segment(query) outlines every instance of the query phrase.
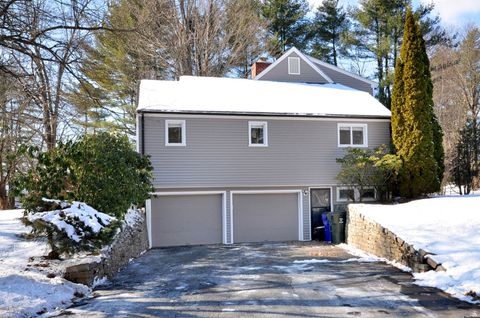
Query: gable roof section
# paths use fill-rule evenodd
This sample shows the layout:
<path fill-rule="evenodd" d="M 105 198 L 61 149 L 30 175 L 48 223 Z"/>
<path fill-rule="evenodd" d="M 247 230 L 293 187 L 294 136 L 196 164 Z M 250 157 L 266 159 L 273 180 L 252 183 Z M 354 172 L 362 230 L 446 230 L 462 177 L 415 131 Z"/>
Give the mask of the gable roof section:
<path fill-rule="evenodd" d="M 295 53 L 305 62 L 316 72 L 321 76 L 329 83 L 333 83 L 333 80 L 324 72 L 317 66 L 313 63 L 311 59 L 310 59 L 297 49 L 293 47 L 288 50 L 279 58 L 254 78 L 254 80 L 259 80 L 273 69 L 284 60 L 293 53 Z"/>
<path fill-rule="evenodd" d="M 373 87 L 375 87 L 379 85 L 375 82 L 365 78 L 353 73 L 340 68 L 336 66 L 322 61 L 318 59 L 308 55 L 306 55 L 307 58 L 315 64 L 319 66 L 320 70 L 323 67 L 336 71 L 343 74 L 351 77 L 369 84 Z"/>
<path fill-rule="evenodd" d="M 345 117 L 390 118 L 390 111 L 371 95 L 365 92 L 356 90 L 337 84 L 310 84 L 267 81 L 258 81 L 247 79 L 182 76 L 179 81 L 142 80 L 140 86 L 138 112 L 238 115 L 304 117 Z"/>

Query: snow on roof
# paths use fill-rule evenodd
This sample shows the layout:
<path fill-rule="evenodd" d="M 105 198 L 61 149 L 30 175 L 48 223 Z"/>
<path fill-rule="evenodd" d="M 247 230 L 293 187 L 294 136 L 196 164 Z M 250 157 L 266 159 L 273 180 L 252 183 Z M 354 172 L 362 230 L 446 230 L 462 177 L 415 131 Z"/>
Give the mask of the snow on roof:
<path fill-rule="evenodd" d="M 390 111 L 371 95 L 365 92 L 355 90 L 339 84 L 314 84 L 261 81 L 246 79 L 182 76 L 179 81 L 141 80 L 139 100 L 137 111 L 193 113 L 207 113 L 264 115 L 311 116 L 343 117 L 347 116 L 370 117 L 390 117 Z"/>

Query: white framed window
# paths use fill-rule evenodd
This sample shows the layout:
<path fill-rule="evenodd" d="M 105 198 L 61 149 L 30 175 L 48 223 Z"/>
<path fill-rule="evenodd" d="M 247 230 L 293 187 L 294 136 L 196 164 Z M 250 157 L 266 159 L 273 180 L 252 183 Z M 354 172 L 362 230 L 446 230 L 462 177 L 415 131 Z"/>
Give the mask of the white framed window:
<path fill-rule="evenodd" d="M 268 129 L 267 122 L 252 121 L 248 121 L 248 130 L 249 146 L 252 147 L 267 147 L 268 145 Z"/>
<path fill-rule="evenodd" d="M 367 124 L 355 124 L 339 123 L 337 127 L 338 143 L 338 147 L 368 147 L 368 133 Z"/>
<path fill-rule="evenodd" d="M 288 57 L 288 74 L 291 75 L 300 75 L 300 58 L 298 57 Z"/>
<path fill-rule="evenodd" d="M 336 194 L 338 202 L 344 202 L 375 201 L 377 198 L 376 190 L 372 187 L 364 187 L 362 193 L 360 193 L 360 189 L 357 187 L 343 187 L 341 186 L 336 188 Z"/>
<path fill-rule="evenodd" d="M 362 193 L 360 193 L 360 189 L 358 189 L 359 193 L 358 195 L 362 202 L 363 201 L 375 201 L 377 198 L 376 192 L 375 188 L 371 187 L 367 187 L 369 188 L 363 188 Z"/>
<path fill-rule="evenodd" d="M 337 187 L 336 190 L 337 201 L 340 202 L 353 202 L 355 199 L 355 189 L 352 187 Z"/>
<path fill-rule="evenodd" d="M 186 125 L 185 120 L 165 120 L 165 146 L 186 146 Z"/>

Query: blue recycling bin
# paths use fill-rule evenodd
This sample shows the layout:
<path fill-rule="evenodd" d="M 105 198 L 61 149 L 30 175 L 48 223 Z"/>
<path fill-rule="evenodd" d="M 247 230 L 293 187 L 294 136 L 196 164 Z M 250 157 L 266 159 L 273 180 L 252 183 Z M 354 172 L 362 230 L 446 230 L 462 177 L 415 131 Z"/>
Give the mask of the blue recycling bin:
<path fill-rule="evenodd" d="M 330 242 L 331 242 L 331 231 L 330 224 L 328 218 L 327 213 L 323 213 L 322 216 L 322 220 L 324 225 L 325 237 L 325 241 Z"/>

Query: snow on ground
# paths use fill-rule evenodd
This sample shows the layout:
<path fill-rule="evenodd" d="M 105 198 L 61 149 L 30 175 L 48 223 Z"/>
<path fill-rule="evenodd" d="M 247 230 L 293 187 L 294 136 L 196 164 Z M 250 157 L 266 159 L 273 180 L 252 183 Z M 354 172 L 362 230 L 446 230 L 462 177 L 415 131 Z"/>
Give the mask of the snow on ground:
<path fill-rule="evenodd" d="M 423 249 L 428 252 L 435 254 L 432 258 L 441 263 L 446 270 L 445 272 L 438 272 L 414 273 L 417 284 L 439 288 L 461 299 L 473 302 L 480 303 L 465 294 L 472 291 L 480 296 L 480 196 L 474 195 L 467 196 L 442 196 L 393 205 L 376 205 L 356 204 L 350 206 L 368 218 L 374 220 L 390 230 L 417 249 Z"/>
<path fill-rule="evenodd" d="M 69 306 L 77 293 L 87 295 L 90 291 L 86 286 L 69 282 L 59 277 L 48 278 L 45 272 L 28 265 L 30 257 L 40 257 L 47 254 L 49 250 L 45 240 L 26 240 L 17 235 L 29 232 L 29 228 L 25 227 L 18 219 L 23 216 L 22 210 L 0 210 L 0 317 L 26 317 L 33 316 L 40 312 L 49 311 L 56 308 Z"/>

